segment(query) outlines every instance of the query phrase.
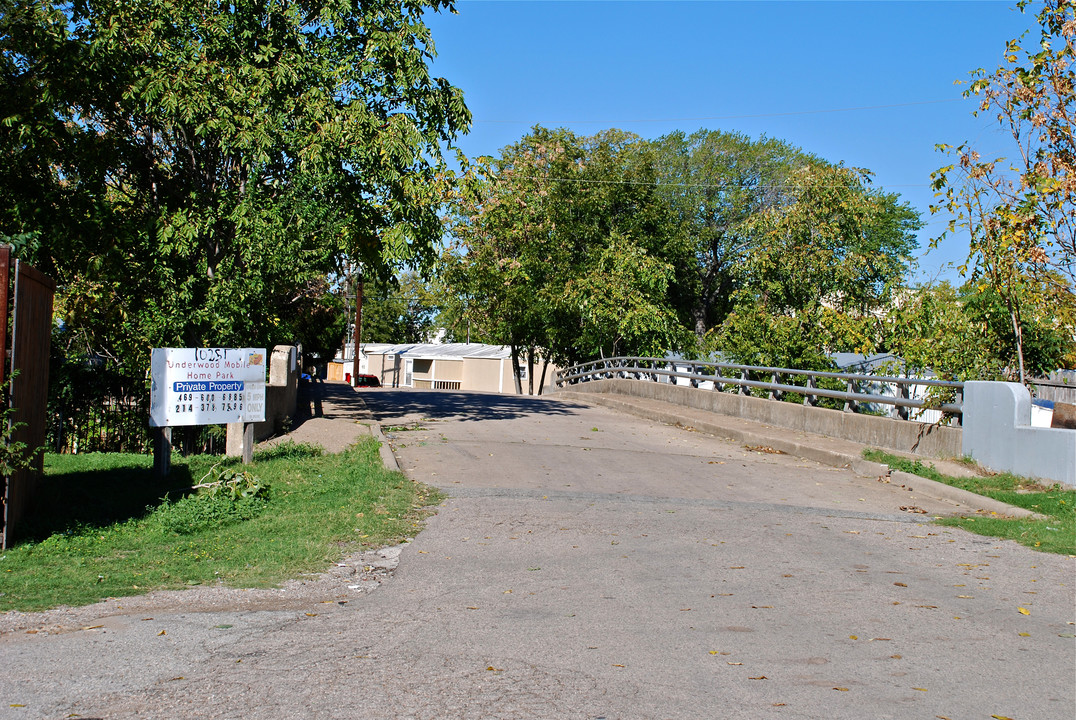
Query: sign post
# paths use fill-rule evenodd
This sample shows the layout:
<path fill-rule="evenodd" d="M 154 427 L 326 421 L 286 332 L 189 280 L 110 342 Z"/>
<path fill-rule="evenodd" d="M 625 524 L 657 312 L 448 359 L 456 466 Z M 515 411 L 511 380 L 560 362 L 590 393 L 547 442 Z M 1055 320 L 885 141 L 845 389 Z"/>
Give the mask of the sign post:
<path fill-rule="evenodd" d="M 171 427 L 179 426 L 244 423 L 244 437 L 253 440 L 253 423 L 265 420 L 266 352 L 264 348 L 153 348 L 151 358 L 151 389 L 150 426 L 161 429 L 155 441 L 155 470 L 160 476 L 167 475 L 170 467 Z M 251 442 L 244 442 L 244 462 L 250 462 Z"/>

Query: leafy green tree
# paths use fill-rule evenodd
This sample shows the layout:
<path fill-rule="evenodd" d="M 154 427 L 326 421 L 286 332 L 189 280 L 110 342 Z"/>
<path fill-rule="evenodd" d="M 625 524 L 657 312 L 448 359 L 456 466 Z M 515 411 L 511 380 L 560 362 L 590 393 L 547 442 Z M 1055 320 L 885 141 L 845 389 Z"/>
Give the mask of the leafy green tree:
<path fill-rule="evenodd" d="M 530 134 L 504 150 L 499 158 L 480 158 L 467 173 L 452 229 L 457 242 L 447 255 L 443 270 L 447 285 L 459 299 L 458 317 L 471 327 L 475 337 L 511 346 L 517 362 L 520 348 L 529 359 L 538 354 L 563 364 L 614 352 L 630 353 L 671 349 L 684 334 L 673 331 L 682 323 L 672 299 L 671 262 L 678 252 L 665 205 L 656 191 L 653 150 L 633 135 L 613 129 L 585 138 L 568 131 L 535 127 Z M 626 321 L 620 308 L 598 296 L 606 291 L 631 300 L 632 318 Z"/>
<path fill-rule="evenodd" d="M 569 280 L 565 284 L 563 302 L 579 311 L 578 336 L 573 344 L 589 357 L 609 355 L 636 354 L 646 356 L 661 356 L 671 348 L 683 347 L 689 340 L 688 334 L 673 309 L 665 301 L 674 278 L 673 265 L 647 253 L 645 249 L 619 235 L 613 235 L 607 244 L 596 249 L 594 257 L 588 261 L 583 275 Z"/>
<path fill-rule="evenodd" d="M 1028 372 L 1025 333 L 1035 317 L 1051 311 L 1072 318 L 1076 304 L 1076 148 L 1073 131 L 1076 102 L 1076 48 L 1076 7 L 1067 0 L 1044 0 L 1036 16 L 1038 38 L 1025 46 L 1025 37 L 1007 42 L 1004 65 L 992 71 L 976 70 L 965 96 L 980 100 L 978 112 L 991 112 L 1011 138 L 1012 151 L 1008 158 L 985 159 L 969 144 L 939 147 L 955 157 L 955 162 L 933 173 L 937 203 L 931 210 L 951 213 L 950 232 L 964 228 L 970 237 L 969 256 L 960 271 L 973 283 L 987 285 L 1006 308 L 1016 355 L 1007 375 L 1024 383 Z M 1017 7 L 1023 12 L 1031 3 L 1023 0 Z"/>
<path fill-rule="evenodd" d="M 653 142 L 660 191 L 668 205 L 678 235 L 691 261 L 678 263 L 676 287 L 681 294 L 679 304 L 688 306 L 696 335 L 700 344 L 708 330 L 721 323 L 732 308 L 732 301 L 740 279 L 739 268 L 759 243 L 752 224 L 761 213 L 785 206 L 793 200 L 789 185 L 794 172 L 821 160 L 782 141 L 763 137 L 755 141 L 739 133 L 701 130 L 689 135 L 676 131 Z"/>
<path fill-rule="evenodd" d="M 441 147 L 467 128 L 470 118 L 459 91 L 427 70 L 435 47 L 421 17 L 426 10 L 452 10 L 446 1 L 313 3 L 278 0 L 196 3 L 162 0 L 126 3 L 48 2 L 44 0 L 0 0 L 0 233 L 36 237 L 36 263 L 58 281 L 57 309 L 71 350 L 125 358 L 140 371 L 152 346 L 269 344 L 296 339 L 318 344 L 307 333 L 325 304 L 324 278 L 348 260 L 386 275 L 397 265 L 428 266 L 442 232 L 437 210 L 448 188 Z"/>
<path fill-rule="evenodd" d="M 984 327 L 967 308 L 964 297 L 966 293 L 947 282 L 905 289 L 887 315 L 887 328 L 884 348 L 902 359 L 904 366 L 898 370 L 912 376 L 923 376 L 929 373 L 946 380 L 995 380 L 1003 377 L 1006 360 Z"/>
<path fill-rule="evenodd" d="M 896 195 L 870 189 L 866 171 L 830 165 L 814 165 L 798 171 L 791 177 L 789 204 L 768 209 L 749 221 L 755 244 L 740 266 L 734 309 L 709 338 L 710 347 L 746 364 L 775 364 L 786 367 L 813 368 L 825 365 L 827 352 L 872 350 L 881 339 L 881 318 L 908 270 L 911 253 L 916 246 L 914 232 L 922 225 L 917 213 Z"/>
<path fill-rule="evenodd" d="M 418 274 L 411 272 L 386 281 L 375 280 L 364 285 L 362 343 L 417 343 L 428 342 L 435 329 L 434 322 L 436 310 L 431 290 Z"/>

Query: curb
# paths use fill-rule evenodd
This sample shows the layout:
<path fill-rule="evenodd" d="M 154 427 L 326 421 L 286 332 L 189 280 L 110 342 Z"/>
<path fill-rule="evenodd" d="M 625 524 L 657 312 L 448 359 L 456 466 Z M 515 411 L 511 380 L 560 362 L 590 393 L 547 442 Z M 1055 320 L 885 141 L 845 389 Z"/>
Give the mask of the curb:
<path fill-rule="evenodd" d="M 401 469 L 395 456 L 391 449 L 387 438 L 382 431 L 380 423 L 376 422 L 369 422 L 368 426 L 373 437 L 379 441 L 379 452 L 383 465 L 387 470 L 401 472 Z"/>
<path fill-rule="evenodd" d="M 665 424 L 682 426 L 687 424 L 705 433 L 741 442 L 764 444 L 785 453 L 831 466 L 847 468 L 860 475 L 877 477 L 888 476 L 894 481 L 911 487 L 914 481 L 915 491 L 932 498 L 965 505 L 977 512 L 1011 517 L 1043 519 L 1039 514 L 933 480 L 890 468 L 884 464 L 872 462 L 850 454 L 809 445 L 795 440 L 778 438 L 744 429 L 720 424 L 686 411 L 681 414 L 637 406 L 629 402 L 597 394 L 559 391 L 557 395 L 573 400 L 592 403 Z"/>

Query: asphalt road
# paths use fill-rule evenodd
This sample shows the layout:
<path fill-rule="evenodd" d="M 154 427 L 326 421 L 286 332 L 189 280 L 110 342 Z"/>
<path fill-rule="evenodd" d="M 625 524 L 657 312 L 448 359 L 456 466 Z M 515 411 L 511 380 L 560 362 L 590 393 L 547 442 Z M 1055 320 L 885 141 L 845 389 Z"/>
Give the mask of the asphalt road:
<path fill-rule="evenodd" d="M 288 590 L 243 606 L 176 601 L 151 617 L 116 603 L 78 613 L 64 631 L 8 634 L 0 639 L 0 717 L 441 718 L 992 718 L 1069 720 L 1076 708 L 1075 560 L 922 523 L 924 516 L 899 510 L 912 505 L 942 512 L 912 492 L 843 471 L 576 403 L 465 393 L 380 390 L 361 395 L 387 431 L 404 472 L 451 494 L 425 531 L 403 548 L 396 573 L 372 593 L 352 594 L 340 584 L 289 601 Z"/>

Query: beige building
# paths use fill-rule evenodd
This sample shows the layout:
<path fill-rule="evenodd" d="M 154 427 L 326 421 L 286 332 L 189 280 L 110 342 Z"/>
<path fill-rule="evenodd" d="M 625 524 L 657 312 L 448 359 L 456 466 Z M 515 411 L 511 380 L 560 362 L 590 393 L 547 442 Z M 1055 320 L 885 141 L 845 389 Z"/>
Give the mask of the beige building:
<path fill-rule="evenodd" d="M 399 345 L 370 343 L 361 345 L 360 374 L 374 375 L 385 387 L 409 387 L 420 389 L 469 390 L 515 394 L 510 347 L 473 343 L 407 344 Z M 349 382 L 353 362 L 351 358 L 339 357 L 328 365 L 326 380 Z M 555 368 L 551 363 L 546 370 L 545 381 L 546 388 L 552 389 Z M 521 357 L 522 385 L 526 393 L 528 385 L 526 359 Z M 541 380 L 542 364 L 536 360 L 534 381 L 536 393 Z"/>

